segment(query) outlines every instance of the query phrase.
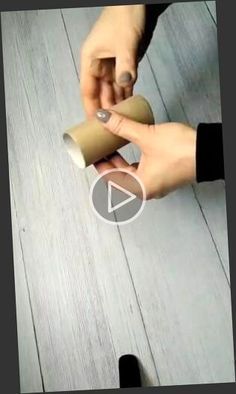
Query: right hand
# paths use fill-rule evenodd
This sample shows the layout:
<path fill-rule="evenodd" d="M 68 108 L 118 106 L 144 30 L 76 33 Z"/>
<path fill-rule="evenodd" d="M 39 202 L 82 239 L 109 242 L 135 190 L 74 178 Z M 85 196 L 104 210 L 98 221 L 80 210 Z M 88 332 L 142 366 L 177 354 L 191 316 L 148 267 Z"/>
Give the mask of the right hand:
<path fill-rule="evenodd" d="M 119 114 L 114 111 L 97 110 L 97 118 L 103 123 L 104 127 L 112 133 L 136 144 L 140 149 L 142 153 L 141 158 L 139 163 L 130 164 L 120 155 L 116 153 L 96 164 L 96 167 L 99 173 L 104 174 L 105 171 L 117 168 L 123 169 L 138 176 L 144 187 L 146 192 L 146 199 L 160 198 L 182 186 L 196 181 L 196 131 L 191 126 L 180 123 L 171 122 L 167 123 L 153 125 L 149 125 L 136 122 Z M 137 186 L 127 174 L 118 171 L 109 173 L 103 176 L 108 181 L 112 181 L 139 197 L 140 190 L 137 191 Z"/>
<path fill-rule="evenodd" d="M 93 116 L 98 108 L 109 108 L 115 104 L 129 97 L 133 94 L 133 87 L 137 77 L 138 55 L 138 48 L 144 33 L 145 25 L 145 5 L 126 5 L 124 6 L 113 6 L 105 7 L 83 45 L 81 53 L 81 61 L 80 80 L 82 96 L 85 110 L 88 117 Z"/>

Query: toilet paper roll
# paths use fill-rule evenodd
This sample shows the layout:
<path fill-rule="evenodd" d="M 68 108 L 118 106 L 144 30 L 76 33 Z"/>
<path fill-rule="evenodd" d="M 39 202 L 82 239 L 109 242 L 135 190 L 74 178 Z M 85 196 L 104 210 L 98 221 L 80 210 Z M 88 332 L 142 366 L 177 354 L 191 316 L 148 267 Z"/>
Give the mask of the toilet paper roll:
<path fill-rule="evenodd" d="M 83 169 L 92 164 L 93 164 L 114 152 L 130 142 L 113 134 L 104 128 L 103 124 L 95 118 L 92 119 L 84 122 L 66 131 L 63 137 L 68 152 L 73 160 L 79 168 Z M 150 106 L 146 99 L 139 95 L 137 95 L 129 98 L 112 107 L 118 113 L 138 122 L 146 124 L 154 124 L 154 117 Z"/>

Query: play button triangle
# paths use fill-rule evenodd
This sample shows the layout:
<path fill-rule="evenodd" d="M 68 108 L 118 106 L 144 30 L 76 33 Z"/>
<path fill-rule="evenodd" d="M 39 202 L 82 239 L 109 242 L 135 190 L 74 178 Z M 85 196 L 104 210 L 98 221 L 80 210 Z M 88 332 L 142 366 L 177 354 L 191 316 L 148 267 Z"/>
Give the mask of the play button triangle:
<path fill-rule="evenodd" d="M 125 189 L 119 185 L 111 181 L 108 181 L 108 211 L 109 213 L 113 212 L 137 198 L 136 195 Z M 119 202 L 114 205 L 114 201 L 118 199 L 119 196 Z"/>

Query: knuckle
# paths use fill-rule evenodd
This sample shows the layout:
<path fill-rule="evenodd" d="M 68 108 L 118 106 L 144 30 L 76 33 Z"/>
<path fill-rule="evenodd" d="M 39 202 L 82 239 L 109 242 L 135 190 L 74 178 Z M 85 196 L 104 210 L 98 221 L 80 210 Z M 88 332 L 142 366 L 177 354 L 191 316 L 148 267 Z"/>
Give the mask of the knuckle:
<path fill-rule="evenodd" d="M 133 36 L 134 42 L 137 46 L 138 41 L 139 43 L 140 41 L 141 40 L 143 36 L 144 30 L 143 28 L 137 25 L 138 26 L 134 26 L 133 29 Z"/>
<path fill-rule="evenodd" d="M 125 51 L 123 54 L 122 59 L 123 63 L 127 64 L 132 70 L 134 73 L 136 70 L 136 66 L 137 62 L 135 56 L 132 52 L 133 51 Z"/>
<path fill-rule="evenodd" d="M 82 60 L 90 57 L 92 52 L 92 48 L 91 44 L 89 40 L 86 40 L 82 45 L 80 53 L 80 56 Z"/>
<path fill-rule="evenodd" d="M 148 183 L 148 185 L 146 185 L 146 199 L 149 200 L 156 199 L 160 199 L 166 196 L 168 193 L 166 189 L 163 185 L 159 184 L 159 186 L 158 187 L 154 186 L 152 182 Z"/>
<path fill-rule="evenodd" d="M 114 116 L 112 126 L 113 129 L 116 134 L 119 135 L 121 134 L 125 124 L 125 119 L 121 116 Z"/>
<path fill-rule="evenodd" d="M 148 190 L 147 192 L 146 190 L 146 200 L 148 200 L 148 201 L 153 199 L 154 197 L 155 199 L 155 193 L 152 191 Z"/>
<path fill-rule="evenodd" d="M 155 132 L 155 125 L 153 124 L 147 124 L 149 125 L 145 125 L 147 126 L 147 130 L 150 134 L 154 134 Z"/>
<path fill-rule="evenodd" d="M 147 180 L 146 179 L 143 183 L 145 191 L 145 197 L 147 201 L 152 199 L 153 197 L 153 191 L 149 181 Z"/>
<path fill-rule="evenodd" d="M 136 172 L 136 168 L 132 165 L 131 165 L 127 167 L 127 170 L 131 173 L 135 173 Z"/>
<path fill-rule="evenodd" d="M 156 194 L 155 198 L 160 199 L 164 198 L 168 193 L 164 188 L 160 187 L 159 188 Z"/>

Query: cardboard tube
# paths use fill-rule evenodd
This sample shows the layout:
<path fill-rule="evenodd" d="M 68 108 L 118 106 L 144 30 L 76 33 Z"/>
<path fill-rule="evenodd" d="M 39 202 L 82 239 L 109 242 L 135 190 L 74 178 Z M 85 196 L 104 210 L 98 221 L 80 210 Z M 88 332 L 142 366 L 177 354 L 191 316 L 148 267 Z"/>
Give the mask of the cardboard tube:
<path fill-rule="evenodd" d="M 117 150 L 129 143 L 129 141 L 115 135 L 105 129 L 101 122 L 94 118 L 84 122 L 66 131 L 63 137 L 68 152 L 73 160 L 79 168 L 83 169 L 92 164 L 115 152 Z M 146 124 L 154 124 L 154 119 L 153 114 L 149 103 L 142 96 L 138 95 L 129 98 L 112 107 L 117 112 L 135 121 Z"/>

